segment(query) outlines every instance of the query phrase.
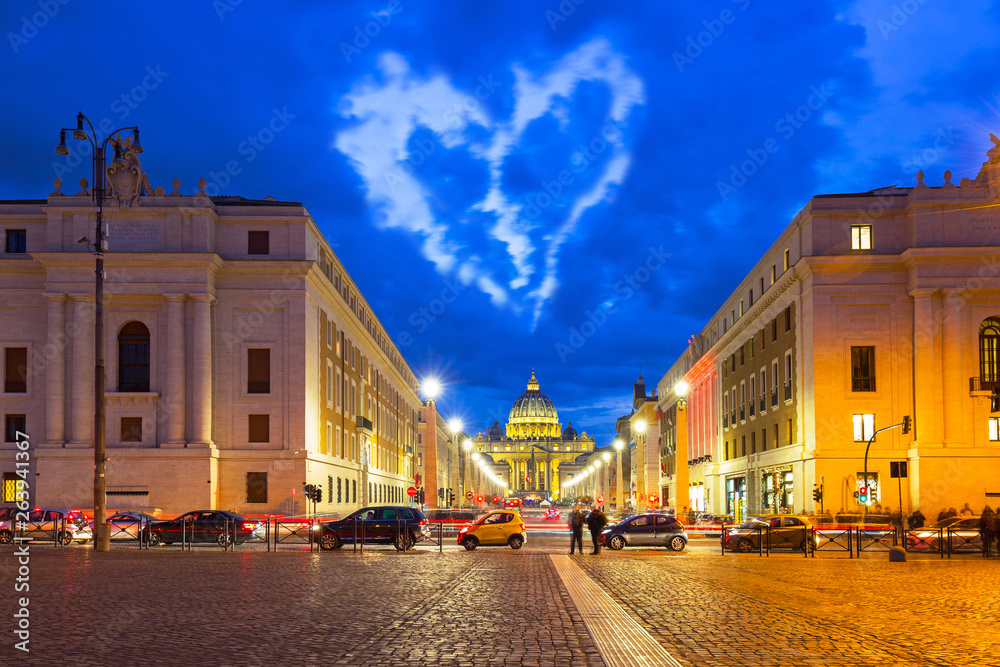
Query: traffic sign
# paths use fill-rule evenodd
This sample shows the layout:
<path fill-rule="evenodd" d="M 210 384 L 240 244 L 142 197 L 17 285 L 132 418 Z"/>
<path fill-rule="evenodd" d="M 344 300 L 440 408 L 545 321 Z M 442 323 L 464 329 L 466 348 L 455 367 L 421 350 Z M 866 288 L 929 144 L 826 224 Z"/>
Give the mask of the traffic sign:
<path fill-rule="evenodd" d="M 474 496 L 473 492 L 472 491 L 468 491 L 465 495 L 466 499 L 467 499 L 471 500 Z"/>
<path fill-rule="evenodd" d="M 416 488 L 411 486 L 412 487 L 408 487 L 407 492 L 408 496 L 413 497 L 416 495 Z"/>

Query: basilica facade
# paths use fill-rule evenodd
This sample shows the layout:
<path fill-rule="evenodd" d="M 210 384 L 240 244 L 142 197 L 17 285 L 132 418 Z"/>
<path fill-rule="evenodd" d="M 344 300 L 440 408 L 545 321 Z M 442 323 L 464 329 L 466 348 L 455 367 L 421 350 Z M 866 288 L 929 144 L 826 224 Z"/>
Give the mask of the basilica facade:
<path fill-rule="evenodd" d="M 540 391 L 539 384 L 533 371 L 526 391 L 514 401 L 505 430 L 496 419 L 485 433 L 481 432 L 472 440 L 475 450 L 490 457 L 494 461 L 509 468 L 508 477 L 509 495 L 530 499 L 541 500 L 559 498 L 566 479 L 578 470 L 577 458 L 594 453 L 595 440 L 585 432 L 577 433 L 570 422 L 563 430 L 556 408 L 550 399 Z"/>

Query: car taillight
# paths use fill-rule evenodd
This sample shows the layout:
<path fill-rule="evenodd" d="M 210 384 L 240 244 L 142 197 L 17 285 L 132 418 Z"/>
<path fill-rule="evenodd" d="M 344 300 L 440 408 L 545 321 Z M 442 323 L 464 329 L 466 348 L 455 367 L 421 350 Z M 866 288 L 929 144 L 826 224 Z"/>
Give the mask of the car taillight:
<path fill-rule="evenodd" d="M 429 521 L 425 519 L 419 522 L 419 525 L 429 525 Z"/>
<path fill-rule="evenodd" d="M 243 530 L 254 530 L 256 527 L 256 523 L 250 522 L 243 522 L 242 526 Z"/>

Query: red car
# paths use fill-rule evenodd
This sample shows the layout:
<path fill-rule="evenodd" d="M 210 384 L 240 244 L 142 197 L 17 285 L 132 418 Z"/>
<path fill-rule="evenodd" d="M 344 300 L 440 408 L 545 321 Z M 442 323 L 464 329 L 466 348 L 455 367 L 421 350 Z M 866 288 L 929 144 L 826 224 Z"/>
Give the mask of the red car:
<path fill-rule="evenodd" d="M 543 516 L 544 520 L 558 520 L 561 516 L 561 512 L 556 508 L 551 508 L 546 510 Z"/>

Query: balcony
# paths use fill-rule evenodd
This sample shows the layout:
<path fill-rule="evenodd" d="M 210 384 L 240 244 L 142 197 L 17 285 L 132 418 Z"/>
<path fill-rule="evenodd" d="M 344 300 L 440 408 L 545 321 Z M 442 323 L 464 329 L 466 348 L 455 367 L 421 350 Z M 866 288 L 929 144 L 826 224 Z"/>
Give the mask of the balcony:
<path fill-rule="evenodd" d="M 149 379 L 141 379 L 139 380 L 119 380 L 117 386 L 117 392 L 149 392 L 150 390 Z"/>
<path fill-rule="evenodd" d="M 778 404 L 778 391 L 776 387 L 771 391 L 771 407 L 776 408 Z"/>
<path fill-rule="evenodd" d="M 257 381 L 255 382 L 248 382 L 247 394 L 266 394 L 270 393 L 270 381 Z"/>
<path fill-rule="evenodd" d="M 788 401 L 792 399 L 792 388 L 790 382 L 785 382 L 784 387 L 784 401 Z"/>
<path fill-rule="evenodd" d="M 876 390 L 875 379 L 874 377 L 856 377 L 852 379 L 852 392 L 873 392 Z"/>
<path fill-rule="evenodd" d="M 970 394 L 979 392 L 986 393 L 990 393 L 1000 385 L 1000 379 L 996 378 L 992 378 L 970 377 L 969 382 L 969 388 Z"/>
<path fill-rule="evenodd" d="M 27 389 L 26 381 L 14 380 L 5 380 L 4 391 L 7 393 L 26 393 Z"/>
<path fill-rule="evenodd" d="M 356 431 L 366 433 L 370 436 L 374 433 L 373 428 L 373 424 L 371 420 L 365 417 L 359 415 L 356 419 Z"/>

